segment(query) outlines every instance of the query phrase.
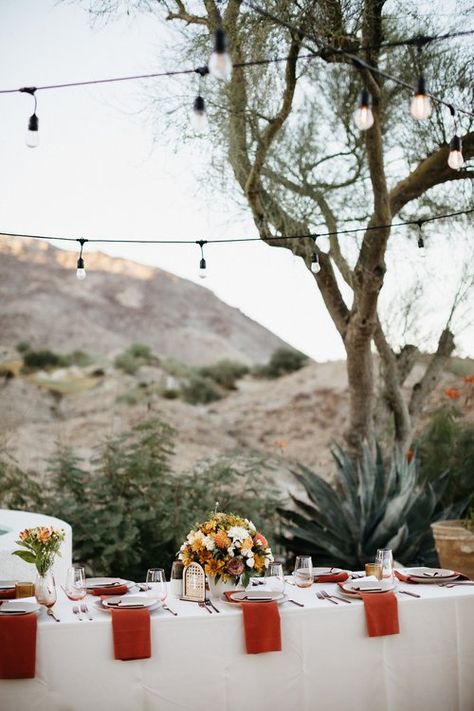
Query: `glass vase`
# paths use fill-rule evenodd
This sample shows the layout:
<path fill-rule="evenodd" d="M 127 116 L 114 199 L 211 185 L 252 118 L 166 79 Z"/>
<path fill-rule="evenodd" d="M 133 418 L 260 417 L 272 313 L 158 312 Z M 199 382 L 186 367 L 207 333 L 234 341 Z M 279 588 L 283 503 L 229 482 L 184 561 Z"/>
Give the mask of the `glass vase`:
<path fill-rule="evenodd" d="M 51 570 L 50 570 L 43 574 L 38 573 L 35 582 L 35 596 L 38 603 L 49 608 L 55 604 L 57 597 L 55 582 L 53 574 Z"/>

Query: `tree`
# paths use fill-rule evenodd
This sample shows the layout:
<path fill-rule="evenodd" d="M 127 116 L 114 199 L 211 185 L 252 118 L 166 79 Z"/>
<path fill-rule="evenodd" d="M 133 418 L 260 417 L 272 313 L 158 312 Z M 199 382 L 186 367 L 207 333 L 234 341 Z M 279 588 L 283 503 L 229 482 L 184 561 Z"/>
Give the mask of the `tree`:
<path fill-rule="evenodd" d="M 433 94 L 453 97 L 453 103 L 472 107 L 474 65 L 467 47 L 460 42 L 428 43 L 421 53 L 412 47 L 386 48 L 384 42 L 437 32 L 435 14 L 431 20 L 417 12 L 417 2 L 401 3 L 378 0 L 302 0 L 290 3 L 279 0 L 258 0 L 257 5 L 271 14 L 267 18 L 241 0 L 191 2 L 186 0 L 167 0 L 156 9 L 171 22 L 178 22 L 190 57 L 206 56 L 210 34 L 222 26 L 227 33 L 234 68 L 229 83 L 216 87 L 208 83 L 205 90 L 215 126 L 214 145 L 219 143 L 251 211 L 261 239 L 270 245 L 290 250 L 309 266 L 315 249 L 322 268 L 313 278 L 346 349 L 350 399 L 350 425 L 345 439 L 357 455 L 364 440 L 373 441 L 377 430 L 392 422 L 395 443 L 404 450 L 411 441 L 416 421 L 455 345 L 451 313 L 440 332 L 436 349 L 406 402 L 402 388 L 419 352 L 415 344 L 407 343 L 398 351 L 386 336 L 380 306 L 380 293 L 384 284 L 389 240 L 398 239 L 389 227 L 395 218 L 411 219 L 441 211 L 462 209 L 471 199 L 473 170 L 467 167 L 455 172 L 446 165 L 453 121 L 445 107 L 435 104 L 430 122 L 417 122 L 406 116 L 407 91 L 341 53 L 322 48 L 313 39 L 323 36 L 326 44 L 354 53 L 367 63 L 412 83 L 419 72 L 427 72 Z M 373 97 L 374 126 L 361 134 L 353 125 L 352 113 L 359 90 L 365 85 Z M 151 3 L 144 1 L 96 0 L 95 11 L 104 14 L 124 7 L 153 12 Z M 473 117 L 458 115 L 465 160 L 474 156 Z M 365 220 L 366 230 L 358 245 L 340 240 L 341 226 L 356 219 Z M 248 68 L 234 66 L 240 62 L 274 56 L 287 57 L 285 62 Z M 310 238 L 321 218 L 331 235 L 325 245 Z M 377 400 L 374 346 L 379 358 L 383 384 Z M 457 3 L 458 18 L 472 16 L 472 7 Z M 275 239 L 287 235 L 308 235 L 308 240 Z M 317 56 L 309 61 L 298 58 L 309 53 Z"/>

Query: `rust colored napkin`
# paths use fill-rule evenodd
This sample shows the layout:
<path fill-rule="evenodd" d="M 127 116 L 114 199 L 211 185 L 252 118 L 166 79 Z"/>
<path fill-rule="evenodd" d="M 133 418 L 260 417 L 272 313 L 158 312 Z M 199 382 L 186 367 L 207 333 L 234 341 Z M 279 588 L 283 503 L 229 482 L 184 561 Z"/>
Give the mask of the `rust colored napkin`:
<path fill-rule="evenodd" d="M 116 609 L 111 610 L 112 618 L 112 623 L 115 659 L 124 660 L 151 658 L 150 614 L 148 609 L 122 610 Z"/>
<path fill-rule="evenodd" d="M 125 595 L 129 590 L 126 584 L 122 585 L 103 587 L 89 588 L 87 593 L 97 596 L 102 596 Z"/>
<path fill-rule="evenodd" d="M 395 569 L 394 572 L 395 575 L 400 581 L 411 584 L 424 584 L 412 579 L 409 575 L 405 575 L 400 571 Z M 457 577 L 456 580 L 469 580 L 469 577 L 461 573 L 456 573 Z M 441 578 L 439 582 L 444 582 Z"/>
<path fill-rule="evenodd" d="M 277 651 L 281 651 L 282 647 L 281 640 L 281 633 L 280 616 L 277 602 L 271 602 L 257 603 L 255 602 L 244 602 L 242 606 L 246 648 L 247 654 L 256 654 Z"/>
<path fill-rule="evenodd" d="M 27 679 L 35 677 L 36 649 L 37 615 L 33 613 L 24 615 L 0 615 L 0 679 Z"/>
<path fill-rule="evenodd" d="M 315 576 L 315 582 L 320 583 L 337 583 L 346 581 L 349 577 L 349 573 L 343 571 L 339 573 Z"/>
<path fill-rule="evenodd" d="M 382 593 L 359 593 L 363 600 L 364 604 L 367 627 L 369 637 L 373 637 L 397 634 L 400 632 L 399 626 L 398 609 L 397 599 L 394 593 L 390 592 Z"/>
<path fill-rule="evenodd" d="M 15 599 L 16 595 L 16 588 L 14 587 L 12 588 L 11 588 L 0 590 L 0 600 L 5 599 Z"/>

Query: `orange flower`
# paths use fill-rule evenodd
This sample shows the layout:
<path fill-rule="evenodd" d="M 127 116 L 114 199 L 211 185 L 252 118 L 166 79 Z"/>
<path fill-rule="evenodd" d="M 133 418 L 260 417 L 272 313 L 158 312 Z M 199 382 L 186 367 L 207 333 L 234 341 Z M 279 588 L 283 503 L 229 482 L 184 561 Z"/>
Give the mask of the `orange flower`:
<path fill-rule="evenodd" d="M 257 533 L 255 537 L 258 542 L 260 542 L 261 546 L 266 548 L 267 546 L 268 548 L 268 542 L 264 535 L 260 533 Z"/>
<path fill-rule="evenodd" d="M 246 554 L 248 552 L 252 549 L 253 543 L 252 538 L 248 537 L 242 543 L 241 548 L 241 552 L 242 554 Z"/>
<path fill-rule="evenodd" d="M 464 382 L 468 383 L 469 384 L 474 384 L 474 375 L 467 375 L 465 376 L 464 377 Z"/>
<path fill-rule="evenodd" d="M 276 447 L 282 450 L 287 448 L 288 446 L 288 442 L 283 440 L 274 440 L 276 441 L 274 443 Z"/>
<path fill-rule="evenodd" d="M 20 532 L 19 536 L 20 540 L 26 540 L 28 537 L 30 533 L 29 529 L 24 529 L 24 530 Z"/>
<path fill-rule="evenodd" d="M 216 546 L 221 549 L 227 549 L 231 544 L 230 538 L 228 536 L 225 531 L 219 530 L 221 531 L 218 531 L 214 538 Z"/>
<path fill-rule="evenodd" d="M 215 576 L 221 573 L 224 567 L 224 561 L 220 560 L 212 559 L 205 564 L 205 573 L 211 576 Z"/>
<path fill-rule="evenodd" d="M 193 542 L 191 547 L 193 552 L 198 552 L 203 549 L 204 546 L 203 545 L 202 540 L 198 538 Z"/>
<path fill-rule="evenodd" d="M 254 570 L 257 572 L 261 572 L 264 568 L 265 561 L 265 557 L 261 555 L 257 554 L 255 554 L 254 559 Z"/>
<path fill-rule="evenodd" d="M 414 456 L 414 451 L 410 449 L 406 452 L 406 461 L 409 463 L 413 460 Z"/>
<path fill-rule="evenodd" d="M 451 399 L 454 400 L 460 399 L 459 398 L 461 394 L 458 388 L 448 388 L 444 390 L 445 395 Z"/>
<path fill-rule="evenodd" d="M 48 542 L 50 538 L 52 533 L 52 529 L 47 527 L 43 527 L 41 528 L 40 528 L 37 534 L 37 538 L 40 542 L 44 544 Z"/>

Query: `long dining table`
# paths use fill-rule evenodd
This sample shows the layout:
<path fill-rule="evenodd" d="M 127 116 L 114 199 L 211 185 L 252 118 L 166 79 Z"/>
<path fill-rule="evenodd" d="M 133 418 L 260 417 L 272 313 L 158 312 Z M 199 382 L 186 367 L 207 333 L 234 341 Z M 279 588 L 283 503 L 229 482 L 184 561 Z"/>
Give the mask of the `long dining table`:
<path fill-rule="evenodd" d="M 474 707 L 474 586 L 398 585 L 399 635 L 368 638 L 362 600 L 333 604 L 316 596 L 318 589 L 336 593 L 336 585 L 325 583 L 305 589 L 287 585 L 287 596 L 303 604 L 303 608 L 286 601 L 280 608 L 283 651 L 248 656 L 245 651 L 241 608 L 222 601 L 214 602 L 219 611 L 211 613 L 196 604 L 169 597 L 167 603 L 178 615 L 159 609 L 151 613 L 152 658 L 122 662 L 114 659 L 110 613 L 98 609 L 97 598 L 86 597 L 92 619 L 79 620 L 61 590 L 54 609 L 61 622 L 56 622 L 41 611 L 38 622 L 36 679 L 0 681 L 0 710 L 5 711 L 198 711 L 314 711 L 472 711 Z M 416 592 L 418 599 L 400 591 Z"/>

